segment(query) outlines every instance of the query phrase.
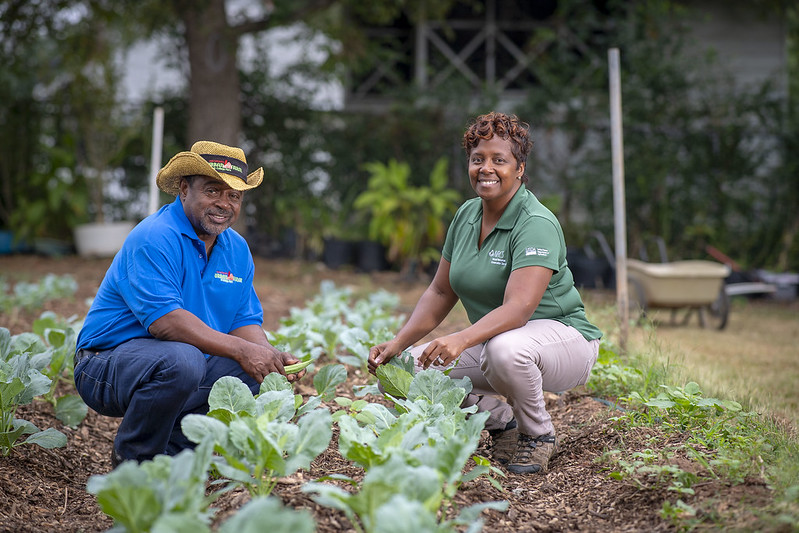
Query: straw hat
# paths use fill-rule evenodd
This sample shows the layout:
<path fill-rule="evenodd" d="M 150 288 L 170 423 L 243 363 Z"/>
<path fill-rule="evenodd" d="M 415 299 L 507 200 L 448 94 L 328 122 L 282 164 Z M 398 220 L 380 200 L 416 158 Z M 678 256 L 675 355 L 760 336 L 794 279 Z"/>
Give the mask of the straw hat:
<path fill-rule="evenodd" d="M 254 188 L 261 184 L 263 177 L 263 167 L 249 174 L 245 156 L 242 149 L 210 141 L 198 141 L 192 146 L 190 151 L 177 153 L 156 175 L 156 183 L 161 190 L 176 197 L 179 193 L 179 185 L 181 177 L 185 176 L 198 175 L 206 176 L 221 180 L 235 190 L 243 191 Z"/>

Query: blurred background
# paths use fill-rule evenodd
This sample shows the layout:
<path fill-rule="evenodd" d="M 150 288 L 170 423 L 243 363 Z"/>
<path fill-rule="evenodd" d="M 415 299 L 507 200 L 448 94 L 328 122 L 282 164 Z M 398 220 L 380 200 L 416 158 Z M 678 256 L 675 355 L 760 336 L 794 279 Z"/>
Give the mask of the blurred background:
<path fill-rule="evenodd" d="M 159 165 L 200 138 L 244 147 L 250 168 L 265 167 L 265 183 L 248 196 L 239 226 L 257 256 L 324 260 L 331 266 L 353 265 L 363 270 L 391 268 L 414 272 L 435 266 L 448 222 L 459 204 L 472 195 L 460 138 L 470 119 L 492 109 L 516 114 L 531 125 L 535 144 L 528 166 L 529 188 L 560 217 L 575 270 L 596 262 L 600 271 L 585 276 L 584 285 L 612 285 L 605 249 L 614 247 L 607 50 L 620 50 L 629 255 L 661 260 L 651 243 L 661 243 L 671 259 L 727 258 L 740 274 L 797 272 L 799 257 L 799 5 L 788 0 L 369 0 L 8 0 L 0 4 L 0 252 L 76 253 L 75 230 L 90 225 L 134 224 L 150 213 L 150 183 Z M 153 139 L 162 131 L 163 144 L 153 158 Z M 153 127 L 157 110 L 163 110 L 163 129 Z M 172 201 L 161 193 L 157 206 Z"/>

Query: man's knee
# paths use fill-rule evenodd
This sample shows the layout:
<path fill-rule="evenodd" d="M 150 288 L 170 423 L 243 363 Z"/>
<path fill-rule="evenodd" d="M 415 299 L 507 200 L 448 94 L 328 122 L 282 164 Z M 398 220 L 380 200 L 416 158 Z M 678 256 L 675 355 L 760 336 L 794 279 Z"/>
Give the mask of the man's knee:
<path fill-rule="evenodd" d="M 162 355 L 161 369 L 156 370 L 162 380 L 171 382 L 188 391 L 195 390 L 204 379 L 206 372 L 206 358 L 200 350 L 189 344 L 178 342 L 162 341 L 160 348 Z"/>

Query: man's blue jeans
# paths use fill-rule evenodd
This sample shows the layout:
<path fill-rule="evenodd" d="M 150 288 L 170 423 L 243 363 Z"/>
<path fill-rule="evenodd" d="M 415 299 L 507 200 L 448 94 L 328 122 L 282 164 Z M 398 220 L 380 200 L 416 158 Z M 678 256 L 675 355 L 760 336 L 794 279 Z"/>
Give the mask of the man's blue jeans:
<path fill-rule="evenodd" d="M 183 449 L 195 446 L 180 431 L 180 422 L 185 415 L 191 413 L 205 414 L 208 410 L 208 397 L 212 386 L 222 376 L 234 376 L 240 378 L 255 395 L 259 392 L 259 384 L 242 370 L 240 365 L 231 359 L 212 356 L 207 359 L 200 350 L 189 344 L 146 338 L 129 340 L 112 350 L 85 352 L 76 365 L 74 372 L 77 391 L 88 406 L 102 415 L 122 418 L 115 440 L 116 449 L 123 459 L 146 460 L 160 454 L 174 455 Z"/>

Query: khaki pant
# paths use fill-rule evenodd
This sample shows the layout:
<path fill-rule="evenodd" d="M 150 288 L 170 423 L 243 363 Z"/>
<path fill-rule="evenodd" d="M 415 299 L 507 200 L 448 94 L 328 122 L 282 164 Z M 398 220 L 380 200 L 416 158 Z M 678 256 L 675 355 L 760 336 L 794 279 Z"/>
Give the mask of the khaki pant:
<path fill-rule="evenodd" d="M 587 382 L 598 355 L 599 340 L 588 341 L 574 328 L 554 320 L 541 319 L 530 321 L 522 327 L 502 333 L 482 344 L 471 347 L 464 351 L 448 376 L 457 379 L 467 376 L 472 380 L 473 389 L 463 402 L 463 407 L 477 405 L 479 411 L 488 411 L 490 416 L 486 423 L 486 429 L 503 429 L 515 416 L 520 433 L 535 436 L 554 434 L 551 418 L 545 408 L 544 392 L 562 392 Z M 417 361 L 427 344 L 412 348 L 411 353 Z M 446 369 L 434 365 L 430 368 Z"/>

